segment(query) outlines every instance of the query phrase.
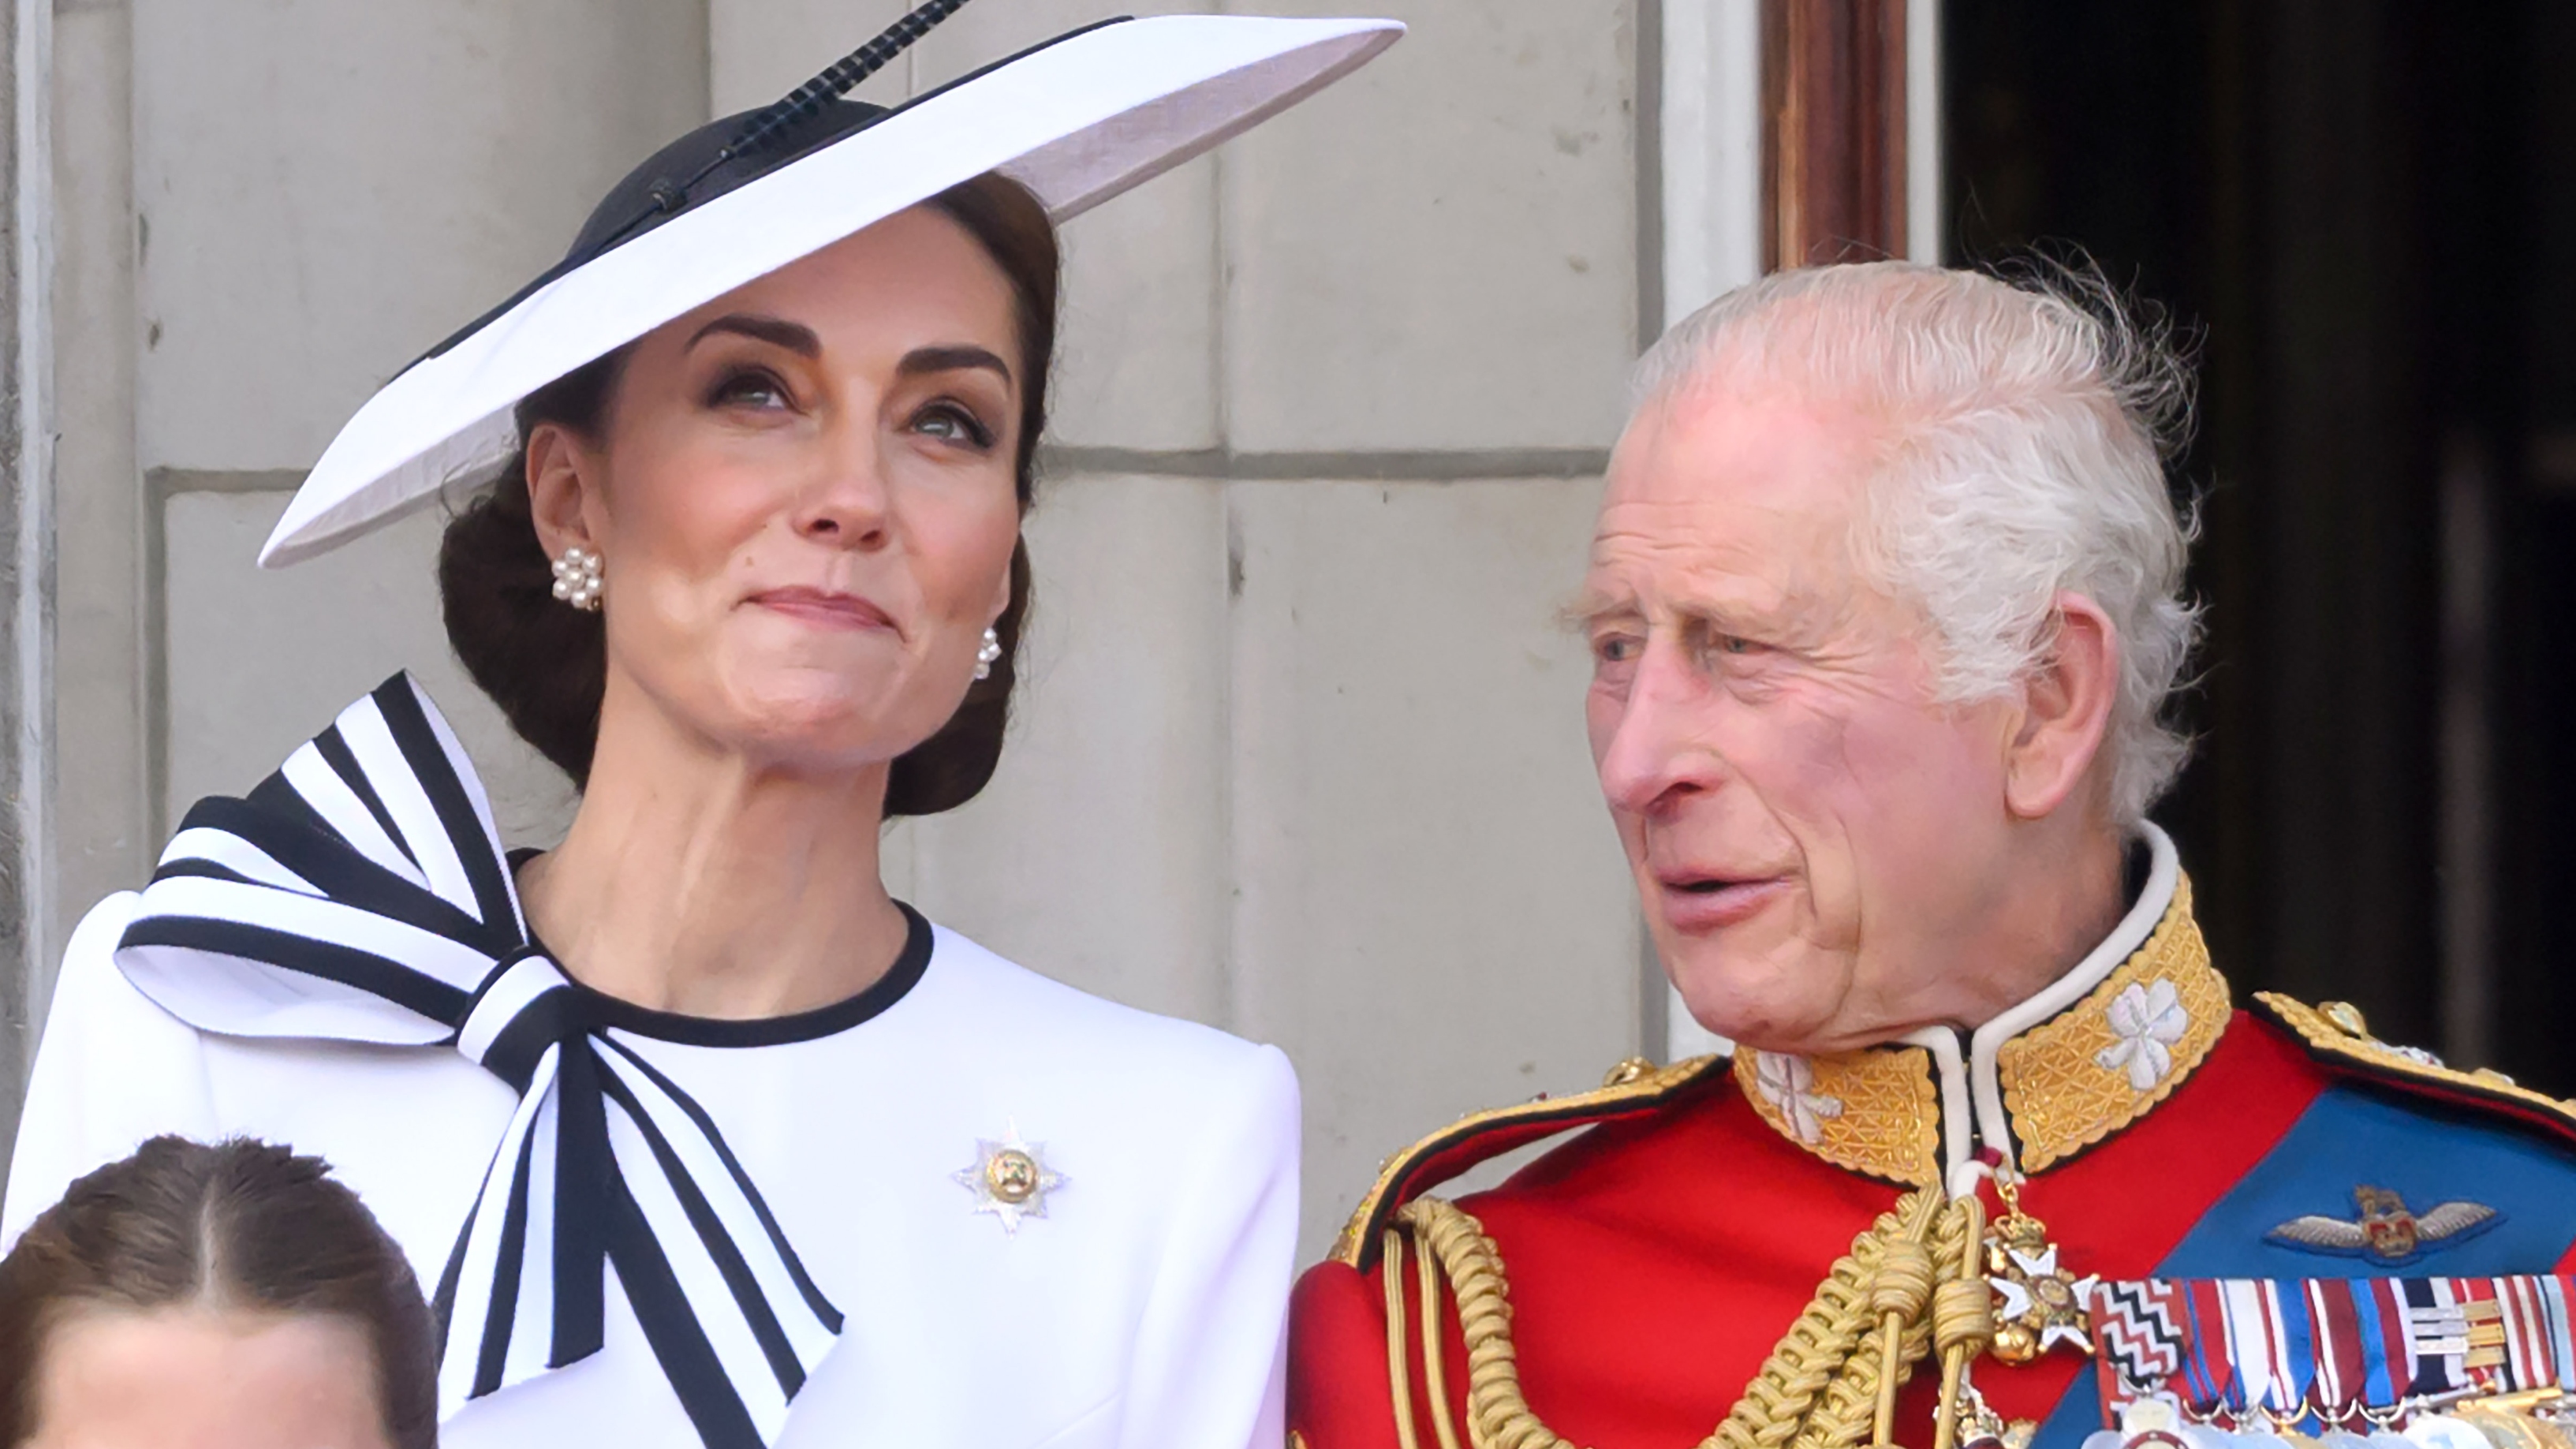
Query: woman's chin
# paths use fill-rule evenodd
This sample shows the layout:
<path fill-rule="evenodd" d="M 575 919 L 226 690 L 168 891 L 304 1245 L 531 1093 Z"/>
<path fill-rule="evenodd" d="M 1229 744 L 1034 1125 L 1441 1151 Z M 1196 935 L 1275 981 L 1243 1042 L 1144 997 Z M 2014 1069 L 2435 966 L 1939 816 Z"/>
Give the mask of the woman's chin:
<path fill-rule="evenodd" d="M 711 721 L 705 732 L 733 751 L 762 764 L 809 773 L 846 773 L 889 762 L 927 739 L 937 728 L 889 718 L 883 708 L 889 691 L 854 688 L 847 678 L 763 681 L 767 687 L 735 692 L 720 721 Z"/>

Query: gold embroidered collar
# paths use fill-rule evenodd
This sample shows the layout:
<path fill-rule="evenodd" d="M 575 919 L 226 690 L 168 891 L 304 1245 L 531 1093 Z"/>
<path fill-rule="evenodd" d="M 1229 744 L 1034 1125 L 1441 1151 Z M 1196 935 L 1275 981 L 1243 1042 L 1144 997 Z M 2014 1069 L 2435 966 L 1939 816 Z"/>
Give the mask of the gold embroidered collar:
<path fill-rule="evenodd" d="M 1785 1137 L 1837 1166 L 1912 1186 L 1931 1186 L 1958 1171 L 1983 1146 L 1999 1147 L 2027 1174 L 2065 1161 L 2134 1122 L 2167 1098 L 2213 1049 L 2233 1012 L 2228 985 L 2212 965 L 2192 915 L 2190 888 L 2162 831 L 2145 829 L 2151 860 L 2148 885 L 2119 928 L 2088 958 L 2047 990 L 1967 1037 L 1939 1027 L 1861 1051 L 1807 1057 L 1743 1050 L 1733 1060 L 1734 1075 L 1756 1111 Z"/>

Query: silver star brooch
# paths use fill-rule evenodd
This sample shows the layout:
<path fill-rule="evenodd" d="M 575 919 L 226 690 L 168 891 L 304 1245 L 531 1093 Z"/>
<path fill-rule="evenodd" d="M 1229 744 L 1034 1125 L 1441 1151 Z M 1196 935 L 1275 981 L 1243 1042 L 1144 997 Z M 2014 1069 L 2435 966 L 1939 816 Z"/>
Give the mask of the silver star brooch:
<path fill-rule="evenodd" d="M 970 1212 L 995 1214 L 1007 1234 L 1014 1235 L 1024 1218 L 1046 1218 L 1047 1194 L 1069 1184 L 1070 1179 L 1046 1167 L 1043 1144 L 1023 1142 L 1013 1121 L 1001 1140 L 978 1139 L 976 1163 L 955 1173 L 952 1177 L 976 1199 Z"/>

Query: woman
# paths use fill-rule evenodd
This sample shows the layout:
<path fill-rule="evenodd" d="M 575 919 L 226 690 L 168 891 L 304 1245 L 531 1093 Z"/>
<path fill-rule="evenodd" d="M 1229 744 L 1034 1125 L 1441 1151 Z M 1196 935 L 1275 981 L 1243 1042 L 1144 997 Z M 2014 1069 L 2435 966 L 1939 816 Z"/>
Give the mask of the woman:
<path fill-rule="evenodd" d="M 954 807 L 992 774 L 1028 583 L 1019 544 L 1052 347 L 1059 220 L 1311 93 L 1393 41 L 1388 24 L 1172 17 L 1085 30 L 889 113 L 832 98 L 958 3 L 941 0 L 773 109 L 705 127 L 645 163 L 602 203 L 564 264 L 389 385 L 343 430 L 290 507 L 263 561 L 311 555 L 498 460 L 500 485 L 451 524 L 440 567 L 452 642 L 516 728 L 585 786 L 571 831 L 553 853 L 505 859 L 471 769 L 430 704 L 401 676 L 356 704 L 245 799 L 200 802 L 145 891 L 100 905 L 71 943 L 19 1140 L 7 1223 L 149 1132 L 257 1133 L 327 1155 L 436 1286 L 446 1444 L 1238 1445 L 1279 1440 L 1279 1339 L 1295 1229 L 1295 1083 L 1279 1053 L 1091 999 L 1003 962 L 887 897 L 876 852 L 885 817 Z"/>
<path fill-rule="evenodd" d="M 212 1147 L 163 1135 L 129 1158 L 85 1175 L 0 1258 L 0 1449 L 140 1449 L 175 1444 L 303 1445 L 316 1449 L 435 1449 L 435 1328 L 412 1269 L 354 1195 L 317 1160 L 243 1138 Z"/>

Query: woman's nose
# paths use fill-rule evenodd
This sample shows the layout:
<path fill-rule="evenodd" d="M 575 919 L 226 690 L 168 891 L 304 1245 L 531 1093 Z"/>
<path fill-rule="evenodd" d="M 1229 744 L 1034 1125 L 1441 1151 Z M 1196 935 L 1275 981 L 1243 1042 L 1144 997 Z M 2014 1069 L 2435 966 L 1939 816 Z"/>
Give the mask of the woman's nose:
<path fill-rule="evenodd" d="M 829 438 L 819 467 L 798 501 L 795 528 L 800 535 L 839 547 L 865 549 L 881 547 L 887 539 L 890 513 L 885 462 L 872 431 L 852 429 L 852 436 Z"/>

